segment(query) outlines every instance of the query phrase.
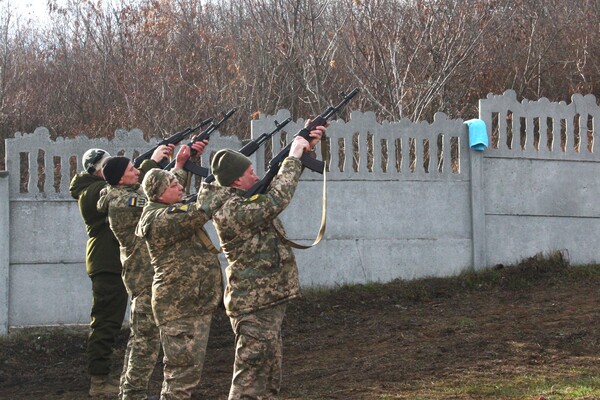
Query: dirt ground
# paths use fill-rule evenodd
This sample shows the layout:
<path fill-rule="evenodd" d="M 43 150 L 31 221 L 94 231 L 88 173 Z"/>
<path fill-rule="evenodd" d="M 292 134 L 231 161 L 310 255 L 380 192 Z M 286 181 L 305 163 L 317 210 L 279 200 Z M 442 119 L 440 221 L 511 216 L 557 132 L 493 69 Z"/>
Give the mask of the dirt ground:
<path fill-rule="evenodd" d="M 532 258 L 514 266 L 499 266 L 486 272 L 445 279 L 434 278 L 415 281 L 338 288 L 332 291 L 308 292 L 303 299 L 290 303 L 284 326 L 284 374 L 280 399 L 544 399 L 564 398 L 594 399 L 594 395 L 559 396 L 552 383 L 566 380 L 598 382 L 594 377 L 600 376 L 600 321 L 597 306 L 600 290 L 600 267 L 571 267 L 561 260 Z M 85 369 L 85 327 L 74 328 L 14 330 L 7 338 L 0 340 L 0 399 L 87 399 L 88 382 Z M 227 318 L 221 310 L 215 315 L 202 382 L 193 399 L 227 399 L 233 356 L 233 338 Z M 158 394 L 161 380 L 161 365 L 159 361 L 151 383 L 151 394 Z M 125 330 L 119 343 L 115 368 L 119 368 L 126 340 Z"/>

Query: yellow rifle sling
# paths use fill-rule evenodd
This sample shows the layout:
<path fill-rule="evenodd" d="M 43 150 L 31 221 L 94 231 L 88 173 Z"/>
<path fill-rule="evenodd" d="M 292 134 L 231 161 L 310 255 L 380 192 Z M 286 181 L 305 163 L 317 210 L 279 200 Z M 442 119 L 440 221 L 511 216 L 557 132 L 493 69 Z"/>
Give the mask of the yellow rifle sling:
<path fill-rule="evenodd" d="M 327 140 L 321 140 L 321 147 L 322 159 L 325 163 L 323 174 L 323 183 L 322 208 L 322 212 L 321 225 L 317 236 L 311 245 L 304 245 L 296 243 L 286 238 L 284 234 L 280 232 L 276 225 L 272 224 L 277 234 L 282 242 L 294 248 L 301 249 L 307 249 L 312 247 L 319 243 L 322 239 L 324 235 L 326 227 L 327 198 L 327 194 L 326 175 L 327 165 L 325 161 L 327 156 Z"/>
<path fill-rule="evenodd" d="M 200 229 L 197 229 L 197 234 L 201 242 L 206 249 L 213 254 L 218 254 L 222 251 L 221 250 L 216 248 L 213 244 L 210 238 L 202 226 Z"/>

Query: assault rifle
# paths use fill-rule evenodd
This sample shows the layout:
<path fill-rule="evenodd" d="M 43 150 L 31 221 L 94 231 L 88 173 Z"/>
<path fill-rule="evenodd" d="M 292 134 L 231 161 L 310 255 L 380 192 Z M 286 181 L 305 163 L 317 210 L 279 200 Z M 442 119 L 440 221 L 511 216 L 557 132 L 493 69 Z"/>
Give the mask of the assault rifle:
<path fill-rule="evenodd" d="M 248 198 L 256 194 L 264 194 L 268 188 L 271 182 L 277 174 L 284 159 L 288 157 L 292 142 L 287 145 L 274 157 L 269 161 L 268 168 L 264 177 L 244 193 L 243 197 Z M 321 114 L 314 119 L 304 128 L 294 135 L 303 137 L 310 142 L 310 132 L 318 126 L 325 125 L 329 119 L 343 107 L 360 91 L 356 88 L 346 95 L 342 93 L 343 99 L 337 106 L 330 106 Z M 323 174 L 325 166 L 324 162 L 311 157 L 306 153 L 301 156 L 301 161 L 304 166 L 316 172 Z"/>
<path fill-rule="evenodd" d="M 211 134 L 215 131 L 228 119 L 237 111 L 237 108 L 233 108 L 225 113 L 220 121 L 216 123 L 212 122 L 210 126 L 198 135 L 190 142 L 186 145 L 191 148 L 194 143 L 198 141 L 209 140 Z M 204 178 L 208 176 L 209 170 L 196 164 L 189 160 L 184 164 L 183 169 L 187 171 L 195 174 Z M 172 169 L 175 164 L 176 160 L 172 160 L 172 161 L 162 169 L 168 170 Z M 190 158 L 198 153 L 192 149 Z"/>
<path fill-rule="evenodd" d="M 281 123 L 275 121 L 276 126 L 274 130 L 268 133 L 263 133 L 257 138 L 252 140 L 242 147 L 239 151 L 242 154 L 248 157 L 255 153 L 262 144 L 272 137 L 290 122 L 291 122 L 292 118 L 290 117 Z M 184 203 L 190 203 L 196 201 L 197 194 L 192 194 L 184 199 Z M 203 181 L 207 183 L 211 183 L 215 180 L 215 176 L 211 174 Z"/>
<path fill-rule="evenodd" d="M 175 145 L 182 141 L 187 136 L 211 122 L 213 119 L 212 117 L 200 122 L 196 127 L 189 127 L 181 131 L 176 133 L 169 137 L 160 141 L 157 145 L 148 151 L 140 155 L 133 160 L 134 167 L 139 168 L 144 160 L 150 159 L 153 153 L 159 146 L 172 144 Z M 165 160 L 162 160 L 158 163 L 162 169 L 169 163 Z"/>
<path fill-rule="evenodd" d="M 290 122 L 291 122 L 292 118 L 290 117 L 281 123 L 275 120 L 275 129 L 268 133 L 263 133 L 257 138 L 249 142 L 240 149 L 239 152 L 244 155 L 248 157 L 255 153 L 262 144 L 272 137 Z M 207 183 L 212 183 L 215 179 L 214 175 L 210 174 L 204 181 Z"/>

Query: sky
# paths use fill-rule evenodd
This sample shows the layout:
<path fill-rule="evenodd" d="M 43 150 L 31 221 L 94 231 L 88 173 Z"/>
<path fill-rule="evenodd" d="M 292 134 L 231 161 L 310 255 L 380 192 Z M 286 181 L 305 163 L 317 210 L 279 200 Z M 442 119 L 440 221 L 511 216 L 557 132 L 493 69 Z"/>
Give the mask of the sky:
<path fill-rule="evenodd" d="M 3 0 L 5 1 L 0 1 L 0 3 L 10 3 L 12 8 L 16 14 L 23 18 L 29 18 L 38 20 L 42 21 L 47 20 L 47 16 L 48 14 L 46 5 L 48 0 Z"/>
<path fill-rule="evenodd" d="M 43 23 L 49 21 L 49 18 L 47 8 L 47 4 L 48 0 L 0 0 L 0 10 L 4 8 L 8 4 L 10 4 L 12 9 L 23 19 L 31 19 L 38 20 Z M 68 2 L 65 0 L 51 0 L 59 6 L 63 6 Z M 105 0 L 101 3 L 106 6 L 114 3 L 114 0 Z"/>
<path fill-rule="evenodd" d="M 32 11 L 36 13 L 39 12 L 44 12 L 46 7 L 47 0 L 18 0 L 20 1 L 15 1 L 11 4 L 18 9 L 23 12 L 28 11 Z"/>

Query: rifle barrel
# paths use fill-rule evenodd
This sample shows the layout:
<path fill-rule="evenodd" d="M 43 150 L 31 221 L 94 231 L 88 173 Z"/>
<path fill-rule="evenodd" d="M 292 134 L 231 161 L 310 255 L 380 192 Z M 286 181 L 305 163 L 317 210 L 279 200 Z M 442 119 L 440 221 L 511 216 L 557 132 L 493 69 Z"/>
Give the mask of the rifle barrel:
<path fill-rule="evenodd" d="M 238 108 L 233 108 L 226 112 L 223 117 L 220 121 L 216 123 L 212 122 L 213 118 L 210 118 L 211 125 L 202 132 L 193 140 L 188 143 L 187 142 L 187 146 L 192 147 L 193 143 L 203 140 L 208 140 L 211 134 L 235 112 Z M 176 159 L 174 159 L 162 169 L 169 170 L 173 168 L 176 162 Z M 192 149 L 191 156 L 195 156 L 198 152 Z"/>
<path fill-rule="evenodd" d="M 266 133 L 261 134 L 257 139 L 252 140 L 242 147 L 239 151 L 242 154 L 248 157 L 255 153 L 258 149 L 265 141 L 273 136 L 290 122 L 293 118 L 289 117 L 281 123 L 275 121 L 276 127 L 272 132 Z M 210 174 L 204 181 L 206 183 L 212 183 L 215 179 L 214 175 Z"/>
<path fill-rule="evenodd" d="M 207 119 L 200 122 L 197 126 L 193 127 L 189 127 L 170 136 L 161 140 L 158 144 L 151 149 L 140 155 L 134 159 L 133 164 L 136 168 L 139 168 L 142 162 L 147 159 L 151 158 L 153 153 L 159 146 L 163 145 L 174 144 L 174 145 L 178 143 L 191 133 L 203 126 L 211 122 L 213 118 L 211 117 Z"/>
<path fill-rule="evenodd" d="M 246 198 L 258 193 L 265 193 L 274 177 L 276 176 L 283 161 L 287 156 L 291 147 L 291 142 L 269 161 L 269 166 L 265 176 L 242 195 Z M 325 123 L 336 113 L 343 107 L 359 92 L 359 88 L 354 88 L 349 94 L 345 95 L 341 102 L 335 106 L 330 106 L 309 124 L 298 132 L 295 136 L 299 135 L 309 140 L 310 131 L 317 126 Z M 316 168 L 316 163 L 313 167 L 303 163 L 305 166 L 318 171 Z M 322 160 L 321 163 L 321 167 L 324 167 Z"/>

